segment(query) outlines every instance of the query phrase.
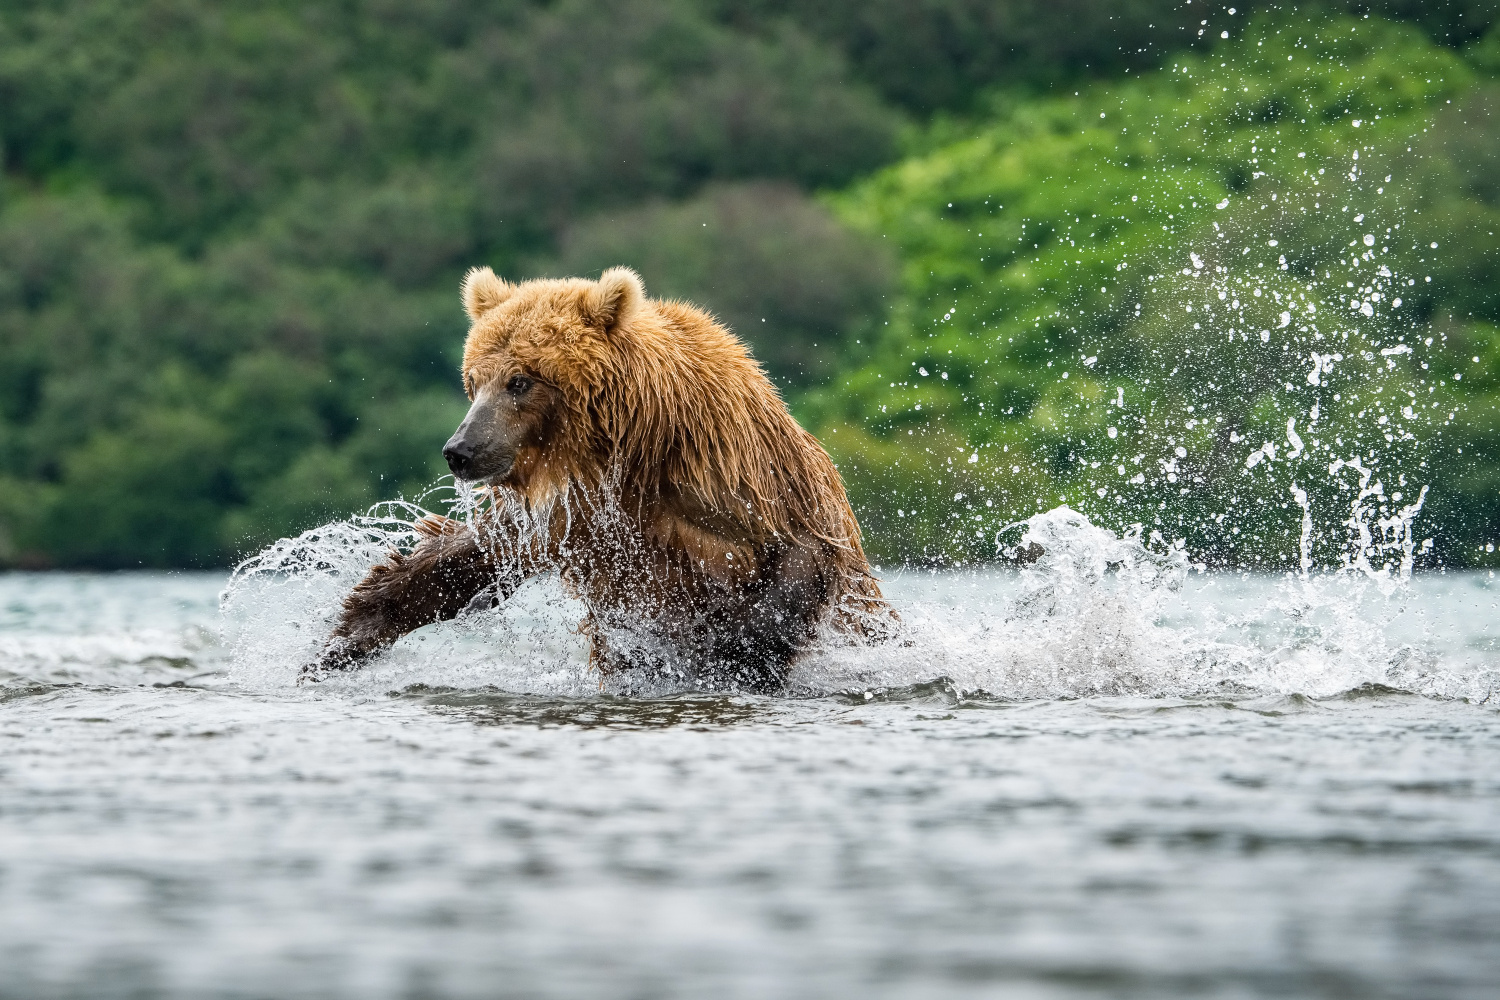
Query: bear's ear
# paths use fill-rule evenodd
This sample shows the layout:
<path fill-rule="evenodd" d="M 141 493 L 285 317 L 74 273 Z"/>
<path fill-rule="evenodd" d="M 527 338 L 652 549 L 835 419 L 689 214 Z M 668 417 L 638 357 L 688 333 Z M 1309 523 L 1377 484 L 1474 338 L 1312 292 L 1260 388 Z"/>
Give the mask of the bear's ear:
<path fill-rule="evenodd" d="M 585 323 L 609 330 L 618 326 L 645 301 L 645 293 L 640 277 L 631 269 L 624 267 L 614 267 L 605 271 L 593 289 L 588 291 L 582 304 Z"/>
<path fill-rule="evenodd" d="M 462 289 L 462 298 L 465 309 L 471 320 L 477 321 L 485 314 L 505 301 L 514 291 L 515 287 L 497 276 L 488 266 L 470 269 L 463 280 Z"/>

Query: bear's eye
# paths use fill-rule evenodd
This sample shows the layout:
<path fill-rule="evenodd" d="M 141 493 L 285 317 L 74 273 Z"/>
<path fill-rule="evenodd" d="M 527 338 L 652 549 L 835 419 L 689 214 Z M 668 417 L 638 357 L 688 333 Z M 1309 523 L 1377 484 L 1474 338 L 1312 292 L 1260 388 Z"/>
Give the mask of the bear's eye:
<path fill-rule="evenodd" d="M 507 384 L 507 391 L 514 395 L 519 396 L 524 394 L 532 387 L 533 383 L 531 379 L 520 375 L 511 378 Z"/>

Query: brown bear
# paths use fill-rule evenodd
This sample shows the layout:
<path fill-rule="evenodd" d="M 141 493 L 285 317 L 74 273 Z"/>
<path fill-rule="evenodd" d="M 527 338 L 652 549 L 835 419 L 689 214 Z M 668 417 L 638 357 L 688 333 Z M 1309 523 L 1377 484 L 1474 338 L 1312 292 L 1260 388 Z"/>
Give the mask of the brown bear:
<path fill-rule="evenodd" d="M 318 661 L 302 670 L 307 681 L 352 666 L 416 628 L 504 600 L 530 575 L 554 570 L 588 610 L 580 629 L 592 640 L 590 663 L 604 675 L 627 667 L 648 667 L 710 686 L 765 691 L 781 689 L 792 664 L 824 623 L 845 633 L 878 638 L 894 620 L 861 548 L 859 528 L 835 466 L 817 440 L 798 425 L 746 346 L 705 312 L 686 303 L 648 299 L 635 272 L 614 267 L 599 278 L 505 282 L 485 267 L 467 274 L 461 297 L 472 323 L 465 346 L 461 379 L 473 406 L 443 451 L 455 478 L 487 487 L 487 505 L 464 521 L 429 516 L 416 524 L 421 540 L 411 551 L 393 553 L 354 588 Z"/>

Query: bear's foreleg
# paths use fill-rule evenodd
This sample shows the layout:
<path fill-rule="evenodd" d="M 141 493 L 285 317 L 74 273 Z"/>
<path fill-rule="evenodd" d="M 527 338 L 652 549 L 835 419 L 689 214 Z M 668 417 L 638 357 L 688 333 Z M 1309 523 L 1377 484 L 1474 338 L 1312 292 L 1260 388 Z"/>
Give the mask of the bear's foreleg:
<path fill-rule="evenodd" d="M 782 690 L 794 659 L 814 640 L 817 624 L 829 603 L 831 567 L 815 541 L 782 549 L 764 569 L 764 579 L 721 605 L 708 617 L 711 625 L 709 660 L 715 675 L 750 690 L 772 693 Z"/>
<path fill-rule="evenodd" d="M 338 621 L 318 660 L 303 667 L 298 682 L 320 680 L 331 672 L 355 669 L 369 656 L 395 643 L 400 637 L 424 625 L 455 618 L 486 591 L 493 590 L 495 602 L 506 599 L 522 581 L 522 574 L 514 570 L 502 572 L 490 547 L 484 544 L 472 528 L 455 521 L 431 518 L 416 524 L 421 540 L 410 553 L 391 552 L 386 561 L 372 568 L 346 598 Z"/>

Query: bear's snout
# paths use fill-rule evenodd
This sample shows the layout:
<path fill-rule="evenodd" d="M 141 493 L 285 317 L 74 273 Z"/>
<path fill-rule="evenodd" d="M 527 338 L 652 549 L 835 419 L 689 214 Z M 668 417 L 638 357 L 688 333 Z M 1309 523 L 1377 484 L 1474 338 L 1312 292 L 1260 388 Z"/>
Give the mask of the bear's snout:
<path fill-rule="evenodd" d="M 487 386 L 479 392 L 468 414 L 444 446 L 442 454 L 452 474 L 460 480 L 474 481 L 494 479 L 508 474 L 516 458 L 518 436 L 523 430 L 512 407 L 506 412 L 504 393 L 499 397 Z"/>
<path fill-rule="evenodd" d="M 468 478 L 466 474 L 472 467 L 475 450 L 472 444 L 455 436 L 445 446 L 443 450 L 443 456 L 450 470 L 454 476 L 461 479 Z"/>
<path fill-rule="evenodd" d="M 501 447 L 483 448 L 467 437 L 456 435 L 444 446 L 443 455 L 451 472 L 457 479 L 471 481 L 491 479 L 508 474 L 514 462 L 514 455 Z"/>

